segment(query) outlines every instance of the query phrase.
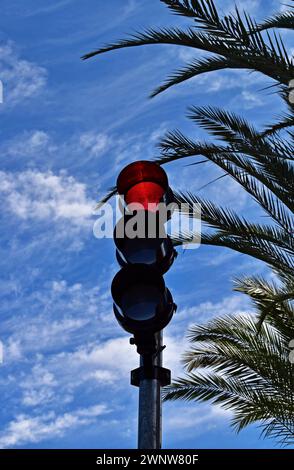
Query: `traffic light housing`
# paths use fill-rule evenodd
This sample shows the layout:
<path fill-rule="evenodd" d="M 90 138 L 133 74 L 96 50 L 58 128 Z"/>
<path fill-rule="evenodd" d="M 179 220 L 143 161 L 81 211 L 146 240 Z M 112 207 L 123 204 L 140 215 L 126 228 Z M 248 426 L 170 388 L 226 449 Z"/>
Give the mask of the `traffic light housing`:
<path fill-rule="evenodd" d="M 168 325 L 176 309 L 171 293 L 165 285 L 163 275 L 171 266 L 176 256 L 176 252 L 170 239 L 166 233 L 164 223 L 170 218 L 170 212 L 166 211 L 163 218 L 160 211 L 173 201 L 172 191 L 170 190 L 166 173 L 158 164 L 147 161 L 138 161 L 127 166 L 122 170 L 117 179 L 117 190 L 123 201 L 122 207 L 123 217 L 117 224 L 114 231 L 114 239 L 116 247 L 116 256 L 121 269 L 114 277 L 111 288 L 114 314 L 122 328 L 133 335 L 132 344 L 136 344 L 138 353 L 142 355 L 145 364 L 153 362 L 148 359 L 158 352 L 158 345 L 156 341 L 156 334 Z"/>

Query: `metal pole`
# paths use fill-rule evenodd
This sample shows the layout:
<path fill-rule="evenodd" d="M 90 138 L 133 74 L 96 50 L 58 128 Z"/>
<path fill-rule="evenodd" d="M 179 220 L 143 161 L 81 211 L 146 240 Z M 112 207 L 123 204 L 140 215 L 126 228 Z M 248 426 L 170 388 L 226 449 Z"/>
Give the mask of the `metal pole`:
<path fill-rule="evenodd" d="M 144 379 L 140 381 L 139 390 L 139 408 L 138 431 L 138 449 L 161 449 L 162 439 L 162 414 L 161 391 L 160 379 Z M 162 367 L 162 352 L 160 351 L 154 359 L 154 365 Z M 160 347 L 162 346 L 162 332 L 156 333 L 157 340 Z M 142 367 L 142 357 L 141 355 L 140 364 Z"/>

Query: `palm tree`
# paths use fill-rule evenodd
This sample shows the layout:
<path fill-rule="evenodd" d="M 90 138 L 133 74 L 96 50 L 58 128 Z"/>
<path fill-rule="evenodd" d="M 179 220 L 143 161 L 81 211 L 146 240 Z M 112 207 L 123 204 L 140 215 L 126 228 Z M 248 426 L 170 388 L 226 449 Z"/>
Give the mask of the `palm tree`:
<path fill-rule="evenodd" d="M 177 28 L 151 29 L 136 34 L 125 40 L 118 41 L 82 56 L 86 59 L 116 49 L 152 44 L 173 44 L 210 52 L 212 56 L 196 60 L 171 75 L 166 82 L 154 91 L 151 96 L 155 96 L 170 87 L 200 74 L 228 68 L 234 69 L 238 68 L 261 73 L 272 79 L 274 88 L 288 108 L 288 112 L 279 121 L 268 126 L 261 132 L 243 118 L 225 110 L 208 107 L 190 107 L 189 118 L 206 130 L 223 143 L 195 142 L 177 130 L 168 133 L 160 143 L 161 156 L 155 160 L 161 165 L 176 160 L 194 157 L 201 157 L 201 161 L 211 161 L 221 169 L 224 176 L 230 176 L 254 198 L 269 218 L 269 224 L 258 224 L 247 221 L 230 209 L 218 207 L 212 202 L 190 193 L 175 194 L 178 202 L 186 204 L 189 214 L 193 214 L 189 207 L 195 203 L 201 204 L 203 222 L 216 230 L 202 235 L 202 243 L 229 248 L 252 256 L 265 262 L 275 269 L 290 275 L 293 271 L 293 237 L 294 229 L 293 214 L 294 202 L 293 133 L 289 129 L 294 123 L 294 104 L 289 101 L 289 83 L 294 76 L 294 63 L 288 54 L 282 39 L 275 32 L 272 36 L 269 32 L 272 28 L 294 29 L 294 11 L 290 10 L 276 15 L 258 25 L 246 12 L 243 19 L 237 7 L 234 14 L 221 17 L 218 13 L 213 0 L 161 0 L 173 13 L 190 18 L 194 25 L 186 31 Z M 193 234 L 181 234 L 180 238 L 174 240 L 175 245 L 185 244 L 194 239 Z M 108 195 L 101 201 L 102 205 L 116 192 L 116 188 L 112 188 Z"/>
<path fill-rule="evenodd" d="M 247 425 L 258 422 L 262 429 L 262 435 L 274 438 L 283 445 L 294 445 L 294 362 L 291 358 L 291 342 L 294 338 L 294 288 L 293 277 L 283 274 L 279 279 L 279 286 L 264 279 L 255 277 L 236 280 L 236 289 L 250 296 L 257 310 L 257 318 L 251 315 L 227 316 L 210 321 L 205 325 L 197 325 L 191 328 L 188 335 L 193 347 L 182 358 L 187 371 L 186 376 L 178 379 L 163 391 L 165 400 L 179 400 L 210 401 L 233 411 L 232 425 L 238 432 Z"/>
<path fill-rule="evenodd" d="M 294 76 L 294 63 L 276 29 L 294 30 L 294 12 L 290 5 L 288 11 L 281 12 L 259 24 L 246 13 L 242 15 L 238 9 L 225 16 L 219 15 L 214 0 L 160 0 L 174 13 L 188 18 L 194 23 L 186 30 L 178 28 L 149 29 L 85 55 L 84 60 L 115 49 L 152 44 L 171 44 L 208 52 L 210 56 L 197 59 L 171 74 L 151 95 L 153 97 L 173 86 L 202 74 L 225 69 L 242 69 L 263 74 L 271 80 L 270 87 L 280 98 L 287 110 L 277 121 L 265 126 L 261 131 L 241 116 L 215 107 L 190 107 L 188 117 L 214 137 L 215 142 L 195 141 L 178 130 L 168 132 L 159 145 L 162 154 L 154 160 L 160 165 L 188 158 L 201 158 L 195 164 L 210 161 L 222 171 L 222 176 L 231 177 L 258 203 L 268 220 L 266 224 L 247 220 L 228 208 L 221 207 L 190 192 L 175 193 L 176 201 L 185 204 L 187 213 L 193 217 L 193 203 L 201 204 L 201 216 L 208 229 L 202 236 L 202 244 L 225 247 L 256 258 L 266 263 L 273 271 L 278 280 L 272 284 L 263 279 L 254 277 L 237 280 L 235 288 L 251 297 L 257 309 L 257 319 L 246 317 L 228 317 L 213 320 L 204 326 L 196 326 L 190 330 L 190 340 L 196 344 L 184 358 L 189 375 L 177 381 L 166 390 L 166 399 L 211 400 L 233 410 L 234 414 L 233 424 L 238 430 L 253 422 L 261 422 L 264 434 L 274 436 L 286 444 L 294 442 L 293 364 L 289 361 L 289 341 L 294 338 L 294 312 L 292 303 L 294 298 L 294 243 L 293 239 L 294 227 L 293 211 L 294 207 L 294 147 L 293 143 L 294 103 L 289 98 L 289 84 Z M 185 244 L 194 239 L 193 233 L 183 233 L 174 240 L 175 245 Z M 113 188 L 101 202 L 102 204 L 117 191 Z M 199 368 L 204 368 L 206 373 L 194 373 Z"/>
<path fill-rule="evenodd" d="M 283 311 L 283 318 L 278 315 L 270 314 L 265 322 L 259 328 L 254 317 L 250 316 L 227 316 L 215 319 L 202 326 L 195 326 L 190 329 L 189 338 L 193 346 L 185 355 L 183 361 L 187 370 L 187 376 L 178 379 L 170 386 L 165 389 L 165 400 L 209 401 L 233 412 L 232 424 L 237 432 L 250 424 L 258 422 L 264 436 L 275 438 L 280 443 L 284 445 L 294 444 L 294 363 L 289 361 L 289 332 L 294 338 L 293 308 L 288 307 L 291 318 Z"/>

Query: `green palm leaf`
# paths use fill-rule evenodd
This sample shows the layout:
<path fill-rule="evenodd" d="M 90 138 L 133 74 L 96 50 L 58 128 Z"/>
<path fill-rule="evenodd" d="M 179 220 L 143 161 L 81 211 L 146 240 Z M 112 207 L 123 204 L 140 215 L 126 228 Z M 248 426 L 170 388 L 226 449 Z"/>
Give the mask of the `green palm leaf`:
<path fill-rule="evenodd" d="M 175 85 L 183 82 L 190 79 L 202 74 L 219 70 L 230 68 L 242 68 L 239 62 L 223 57 L 211 57 L 198 60 L 195 60 L 190 64 L 178 70 L 168 77 L 166 81 L 160 86 L 153 91 L 150 96 L 154 97 L 162 92 Z"/>
<path fill-rule="evenodd" d="M 266 20 L 262 23 L 257 26 L 257 30 L 260 31 L 267 29 L 274 28 L 288 29 L 293 30 L 294 28 L 294 12 L 292 11 L 287 11 L 274 15 L 273 17 Z"/>
<path fill-rule="evenodd" d="M 253 316 L 228 316 L 213 320 L 204 325 L 198 325 L 190 328 L 189 337 L 192 347 L 182 358 L 188 372 L 186 376 L 178 379 L 164 391 L 164 400 L 210 401 L 234 412 L 232 424 L 237 431 L 252 423 L 259 423 L 265 435 L 276 438 L 283 444 L 294 444 L 294 383 L 293 366 L 289 360 L 288 338 L 268 323 L 264 323 L 259 330 Z"/>

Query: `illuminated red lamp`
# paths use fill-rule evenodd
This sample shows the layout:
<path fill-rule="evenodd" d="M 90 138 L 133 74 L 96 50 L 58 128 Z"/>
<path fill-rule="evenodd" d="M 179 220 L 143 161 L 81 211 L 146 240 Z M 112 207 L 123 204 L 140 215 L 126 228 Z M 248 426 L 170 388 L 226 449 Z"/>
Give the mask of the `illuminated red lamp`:
<path fill-rule="evenodd" d="M 167 202 L 165 195 L 169 194 L 169 187 L 167 175 L 163 169 L 156 163 L 148 161 L 137 161 L 126 166 L 119 175 L 117 181 L 117 188 L 119 195 L 123 196 L 127 205 L 132 204 L 139 204 L 146 210 L 156 211 L 157 205 L 162 201 Z"/>

